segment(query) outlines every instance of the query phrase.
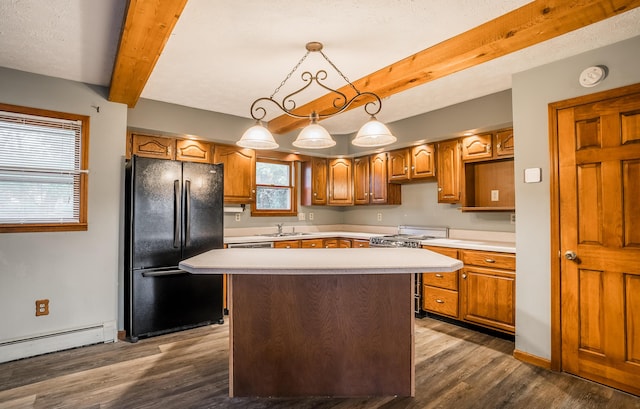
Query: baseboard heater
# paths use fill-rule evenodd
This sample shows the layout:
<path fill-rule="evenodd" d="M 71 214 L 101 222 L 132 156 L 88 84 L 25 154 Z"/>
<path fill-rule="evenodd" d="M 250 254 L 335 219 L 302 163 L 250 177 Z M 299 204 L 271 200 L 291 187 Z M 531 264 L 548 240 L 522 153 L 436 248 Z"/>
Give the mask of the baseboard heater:
<path fill-rule="evenodd" d="M 78 328 L 13 340 L 4 342 L 0 342 L 0 362 L 6 362 L 53 352 L 99 343 L 113 342 L 115 337 L 115 326 L 110 324 L 100 324 L 97 325 Z"/>

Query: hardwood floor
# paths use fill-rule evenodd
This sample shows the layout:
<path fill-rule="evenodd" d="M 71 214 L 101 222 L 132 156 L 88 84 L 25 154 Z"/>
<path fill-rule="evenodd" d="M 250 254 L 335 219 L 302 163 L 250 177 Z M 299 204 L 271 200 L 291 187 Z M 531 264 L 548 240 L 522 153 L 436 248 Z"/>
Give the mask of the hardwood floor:
<path fill-rule="evenodd" d="M 425 408 L 640 408 L 640 398 L 566 374 L 549 371 L 520 362 L 512 357 L 513 342 L 428 318 L 416 319 L 416 398 L 357 398 L 253 399 L 228 397 L 228 324 L 209 326 L 143 340 L 135 344 L 124 342 L 96 345 L 0 364 L 0 409 L 13 408 L 238 408 L 262 409 L 275 408 L 316 409 L 377 408 L 386 409 Z"/>

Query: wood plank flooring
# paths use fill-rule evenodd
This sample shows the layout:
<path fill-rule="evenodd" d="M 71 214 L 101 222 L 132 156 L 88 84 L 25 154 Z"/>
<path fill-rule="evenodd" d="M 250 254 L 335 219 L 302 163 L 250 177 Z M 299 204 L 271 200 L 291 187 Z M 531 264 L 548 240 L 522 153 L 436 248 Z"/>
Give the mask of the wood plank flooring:
<path fill-rule="evenodd" d="M 96 345 L 0 364 L 0 409 L 15 408 L 151 408 L 170 409 L 174 408 L 331 409 L 480 408 L 640 408 L 640 398 L 566 374 L 549 371 L 520 362 L 512 357 L 513 342 L 428 318 L 416 319 L 416 398 L 354 398 L 258 399 L 228 397 L 228 324 L 209 326 L 143 340 L 135 344 L 124 342 Z"/>

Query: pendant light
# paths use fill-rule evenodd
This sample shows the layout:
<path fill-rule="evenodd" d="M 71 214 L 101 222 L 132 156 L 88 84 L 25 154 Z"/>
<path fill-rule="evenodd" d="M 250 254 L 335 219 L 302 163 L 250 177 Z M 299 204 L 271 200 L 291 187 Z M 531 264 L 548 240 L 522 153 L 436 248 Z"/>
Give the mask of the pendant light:
<path fill-rule="evenodd" d="M 381 111 L 381 98 L 373 92 L 360 92 L 322 51 L 323 45 L 318 42 L 310 42 L 306 44 L 307 52 L 294 67 L 284 80 L 274 91 L 271 96 L 259 98 L 252 103 L 250 111 L 252 118 L 256 120 L 257 124 L 247 130 L 236 144 L 243 147 L 257 149 L 275 149 L 279 146 L 270 131 L 261 122 L 267 114 L 267 110 L 263 104 L 268 102 L 274 105 L 287 115 L 296 118 L 310 118 L 310 124 L 303 128 L 293 144 L 297 148 L 316 149 L 328 148 L 336 145 L 335 141 L 324 127 L 318 124 L 318 120 L 328 118 L 345 111 L 354 101 L 367 98 L 371 100 L 364 105 L 365 112 L 371 116 L 370 120 L 361 127 L 352 143 L 357 146 L 374 147 L 384 146 L 397 141 L 385 125 L 377 120 L 374 116 Z M 311 52 L 318 52 L 338 72 L 356 94 L 352 98 L 348 98 L 344 93 L 329 87 L 321 81 L 327 78 L 326 71 L 320 70 L 314 75 L 307 71 L 301 73 L 301 79 L 306 83 L 302 87 L 284 97 L 281 102 L 276 101 L 274 97 L 303 62 Z M 319 113 L 315 111 L 307 115 L 302 115 L 293 112 L 297 106 L 293 98 L 308 87 L 314 82 L 334 95 L 334 111 Z M 285 107 L 285 101 L 289 108 Z"/>

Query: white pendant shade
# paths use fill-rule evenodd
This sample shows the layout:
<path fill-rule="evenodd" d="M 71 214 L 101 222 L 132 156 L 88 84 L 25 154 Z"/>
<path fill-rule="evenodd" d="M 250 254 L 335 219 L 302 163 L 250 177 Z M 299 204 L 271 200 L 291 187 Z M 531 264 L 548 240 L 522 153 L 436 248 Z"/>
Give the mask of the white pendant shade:
<path fill-rule="evenodd" d="M 236 145 L 246 148 L 261 150 L 271 149 L 275 149 L 279 147 L 270 131 L 259 122 L 257 124 L 249 128 L 243 135 L 240 140 L 236 142 Z"/>
<path fill-rule="evenodd" d="M 388 145 L 396 141 L 397 137 L 393 136 L 387 126 L 372 116 L 370 120 L 361 127 L 356 136 L 352 141 L 352 145 L 363 147 L 378 147 Z"/>
<path fill-rule="evenodd" d="M 292 143 L 294 147 L 312 149 L 319 149 L 331 147 L 336 145 L 336 143 L 328 132 L 320 125 L 314 122 L 311 123 L 311 124 L 302 129 L 296 140 Z"/>

